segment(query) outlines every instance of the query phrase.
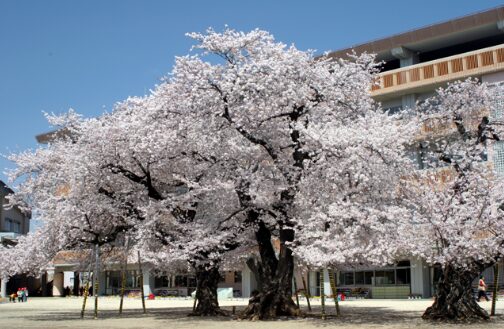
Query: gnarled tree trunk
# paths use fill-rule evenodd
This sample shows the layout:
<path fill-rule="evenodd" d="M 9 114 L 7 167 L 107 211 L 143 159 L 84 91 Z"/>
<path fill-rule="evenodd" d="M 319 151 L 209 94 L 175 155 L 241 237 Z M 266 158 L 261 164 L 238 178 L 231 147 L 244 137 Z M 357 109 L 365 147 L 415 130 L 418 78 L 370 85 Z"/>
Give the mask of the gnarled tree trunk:
<path fill-rule="evenodd" d="M 489 316 L 487 312 L 479 306 L 473 294 L 472 287 L 472 283 L 486 267 L 482 264 L 474 264 L 469 268 L 456 268 L 451 265 L 447 265 L 444 269 L 441 277 L 437 285 L 434 304 L 426 310 L 422 317 L 424 319 L 432 320 L 451 321 L 489 320 Z"/>
<path fill-rule="evenodd" d="M 220 277 L 219 271 L 218 267 L 213 267 L 208 269 L 203 266 L 198 266 L 196 269 L 197 288 L 196 293 L 197 305 L 195 311 L 190 315 L 201 316 L 210 316 L 227 315 L 224 311 L 220 309 L 218 301 L 217 289 Z"/>
<path fill-rule="evenodd" d="M 294 231 L 291 229 L 286 229 L 280 230 L 280 252 L 277 259 L 271 240 L 271 232 L 261 220 L 256 236 L 259 247 L 261 262 L 249 261 L 249 266 L 258 279 L 259 286 L 259 290 L 251 296 L 248 307 L 242 312 L 242 317 L 254 320 L 263 319 L 270 319 L 280 316 L 296 316 L 300 315 L 300 310 L 294 302 L 292 298 L 292 283 L 294 267 L 294 261 L 291 249 L 287 247 L 286 243 L 294 240 Z"/>

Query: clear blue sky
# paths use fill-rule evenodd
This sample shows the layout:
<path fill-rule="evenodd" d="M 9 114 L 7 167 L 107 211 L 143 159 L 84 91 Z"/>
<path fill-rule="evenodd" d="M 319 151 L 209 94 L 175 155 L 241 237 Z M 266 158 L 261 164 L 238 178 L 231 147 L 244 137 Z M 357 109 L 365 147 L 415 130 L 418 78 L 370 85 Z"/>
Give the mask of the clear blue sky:
<path fill-rule="evenodd" d="M 50 130 L 41 111 L 61 113 L 71 107 L 86 116 L 95 116 L 111 109 L 114 103 L 133 95 L 143 95 L 171 70 L 174 56 L 187 54 L 191 43 L 184 33 L 194 31 L 204 31 L 208 26 L 220 30 L 226 25 L 239 30 L 249 30 L 257 27 L 270 31 L 283 43 L 294 43 L 300 49 L 315 49 L 319 52 L 344 48 L 352 45 L 501 5 L 501 1 L 480 0 L 436 1 L 427 0 L 411 1 L 272 1 L 217 1 L 92 0 L 86 1 L 48 0 L 44 1 L 0 0 L 0 154 L 6 154 L 36 147 L 35 135 Z M 10 165 L 5 159 L 0 159 L 0 179 L 6 181 L 3 170 Z"/>

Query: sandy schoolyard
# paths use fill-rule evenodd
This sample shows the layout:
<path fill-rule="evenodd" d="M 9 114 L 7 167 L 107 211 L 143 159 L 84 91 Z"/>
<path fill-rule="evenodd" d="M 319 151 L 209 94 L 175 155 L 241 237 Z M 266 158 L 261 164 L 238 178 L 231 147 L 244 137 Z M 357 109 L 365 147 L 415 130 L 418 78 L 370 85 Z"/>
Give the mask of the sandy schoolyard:
<path fill-rule="evenodd" d="M 99 299 L 99 319 L 94 320 L 92 308 L 94 304 L 94 298 L 89 299 L 85 319 L 80 319 L 80 311 L 82 304 L 82 298 L 30 298 L 27 303 L 0 303 L 0 328 L 97 328 L 101 329 L 124 328 L 206 328 L 225 329 L 229 328 L 250 329 L 281 328 L 289 329 L 306 328 L 443 328 L 504 328 L 504 300 L 497 303 L 497 316 L 489 323 L 463 325 L 459 324 L 440 324 L 425 322 L 420 317 L 424 309 L 431 304 L 433 300 L 353 300 L 340 302 L 342 317 L 338 318 L 331 316 L 334 312 L 334 303 L 329 299 L 326 306 L 329 318 L 325 320 L 320 320 L 320 304 L 318 300 L 312 300 L 313 312 L 301 319 L 281 319 L 274 321 L 259 321 L 255 322 L 237 320 L 231 313 L 234 305 L 238 313 L 247 303 L 247 299 L 237 299 L 220 302 L 221 306 L 230 312 L 229 318 L 203 318 L 186 316 L 192 309 L 192 300 L 177 299 L 147 300 L 147 315 L 142 314 L 140 299 L 125 299 L 124 312 L 122 316 L 118 315 L 119 297 L 104 297 Z M 490 310 L 490 302 L 483 302 L 481 305 Z M 307 311 L 306 303 L 302 302 L 301 306 L 303 310 Z"/>

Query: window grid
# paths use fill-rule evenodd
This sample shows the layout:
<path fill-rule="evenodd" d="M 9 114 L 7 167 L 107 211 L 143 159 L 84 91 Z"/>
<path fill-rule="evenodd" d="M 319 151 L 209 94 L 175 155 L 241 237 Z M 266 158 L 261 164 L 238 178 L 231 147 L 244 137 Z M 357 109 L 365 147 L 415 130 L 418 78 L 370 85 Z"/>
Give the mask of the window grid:
<path fill-rule="evenodd" d="M 499 141 L 494 144 L 494 163 L 495 169 L 498 174 L 504 175 L 504 143 L 503 141 Z"/>
<path fill-rule="evenodd" d="M 502 119 L 503 117 L 504 102 L 504 98 L 502 97 L 497 97 L 493 102 L 491 112 L 490 114 L 491 120 L 495 120 Z"/>

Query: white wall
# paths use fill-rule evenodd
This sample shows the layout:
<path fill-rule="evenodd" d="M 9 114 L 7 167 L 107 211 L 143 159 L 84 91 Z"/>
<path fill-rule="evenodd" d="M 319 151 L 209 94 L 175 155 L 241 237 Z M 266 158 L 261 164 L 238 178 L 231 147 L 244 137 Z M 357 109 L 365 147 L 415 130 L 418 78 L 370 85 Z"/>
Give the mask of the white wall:
<path fill-rule="evenodd" d="M 481 76 L 481 81 L 483 82 L 490 83 L 494 83 L 504 81 L 504 71 L 494 73 Z"/>
<path fill-rule="evenodd" d="M 74 285 L 74 272 L 72 272 L 66 271 L 62 273 L 64 273 L 64 277 L 63 286 L 64 288 L 68 286 L 68 287 L 72 288 Z"/>
<path fill-rule="evenodd" d="M 430 274 L 430 268 L 425 262 L 417 258 L 413 258 L 410 260 L 411 264 L 411 294 L 415 295 L 419 295 L 425 298 L 430 297 L 430 285 L 431 287 L 430 279 L 431 281 Z"/>
<path fill-rule="evenodd" d="M 247 265 L 245 265 L 242 271 L 242 285 L 241 289 L 242 293 L 242 297 L 246 298 L 250 297 L 251 292 L 256 289 L 257 289 L 257 283 L 254 275 Z"/>
<path fill-rule="evenodd" d="M 53 276 L 53 291 L 52 293 L 54 297 L 58 297 L 63 296 L 64 290 L 64 285 L 63 287 L 64 279 L 64 273 L 62 272 L 55 272 Z"/>

